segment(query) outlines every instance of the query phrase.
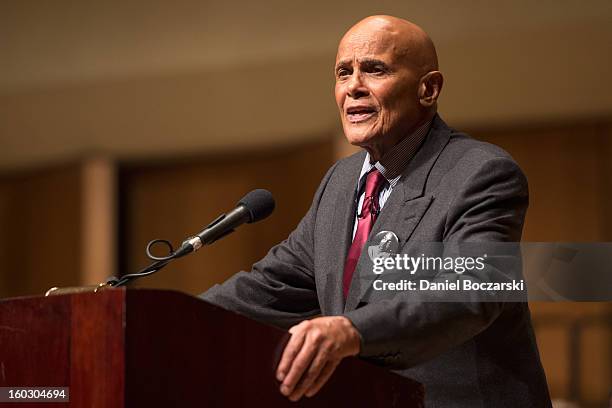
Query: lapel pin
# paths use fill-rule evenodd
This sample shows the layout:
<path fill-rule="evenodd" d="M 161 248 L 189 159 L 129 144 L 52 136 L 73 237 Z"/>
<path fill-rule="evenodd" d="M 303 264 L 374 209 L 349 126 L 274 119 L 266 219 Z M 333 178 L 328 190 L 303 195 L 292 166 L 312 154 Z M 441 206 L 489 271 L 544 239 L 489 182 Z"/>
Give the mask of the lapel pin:
<path fill-rule="evenodd" d="M 368 246 L 368 254 L 373 263 L 375 258 L 386 258 L 394 255 L 398 252 L 399 246 L 399 240 L 397 236 L 394 232 L 390 231 L 381 231 L 376 234 L 374 238 L 371 241 L 370 239 L 371 245 Z"/>

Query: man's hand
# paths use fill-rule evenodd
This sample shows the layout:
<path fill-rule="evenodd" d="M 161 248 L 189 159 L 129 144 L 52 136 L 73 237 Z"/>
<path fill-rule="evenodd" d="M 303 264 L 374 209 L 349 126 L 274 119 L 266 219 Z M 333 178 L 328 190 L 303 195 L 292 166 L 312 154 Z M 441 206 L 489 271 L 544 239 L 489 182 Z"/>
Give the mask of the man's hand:
<path fill-rule="evenodd" d="M 304 394 L 308 397 L 315 395 L 331 376 L 337 366 L 344 357 L 356 355 L 360 352 L 360 336 L 356 329 L 346 317 L 340 316 L 322 317 L 304 321 L 290 329 L 291 337 L 283 352 L 277 371 L 277 379 L 282 382 L 279 391 L 293 401 L 298 401 Z"/>

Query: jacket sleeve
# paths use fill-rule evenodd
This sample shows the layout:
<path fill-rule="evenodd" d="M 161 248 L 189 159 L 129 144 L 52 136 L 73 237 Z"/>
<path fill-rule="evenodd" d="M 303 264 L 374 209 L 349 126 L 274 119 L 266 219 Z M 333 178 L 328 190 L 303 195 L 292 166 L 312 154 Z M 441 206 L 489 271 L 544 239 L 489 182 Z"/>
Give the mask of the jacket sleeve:
<path fill-rule="evenodd" d="M 405 368 L 418 364 L 470 339 L 492 324 L 505 308 L 512 307 L 511 303 L 474 301 L 448 302 L 436 301 L 435 293 L 432 298 L 415 298 L 412 292 L 400 292 L 394 297 L 371 303 L 346 313 L 361 335 L 361 356 L 392 367 Z M 526 178 L 514 161 L 506 157 L 496 157 L 485 162 L 468 177 L 458 191 L 449 208 L 447 215 L 443 241 L 445 245 L 464 242 L 478 242 L 487 243 L 520 241 L 524 218 L 528 204 L 528 190 Z M 495 266 L 488 264 L 480 276 L 483 280 L 501 273 Z M 435 277 L 440 280 L 457 278 L 457 274 L 452 270 Z"/>
<path fill-rule="evenodd" d="M 199 296 L 209 302 L 257 320 L 284 328 L 288 328 L 306 318 L 320 314 L 320 308 L 316 292 L 314 273 L 314 228 L 316 215 L 321 197 L 334 170 L 335 164 L 328 171 L 317 190 L 310 208 L 297 227 L 285 240 L 271 249 L 264 258 L 254 264 L 250 272 L 240 271 L 222 284 L 214 286 Z"/>

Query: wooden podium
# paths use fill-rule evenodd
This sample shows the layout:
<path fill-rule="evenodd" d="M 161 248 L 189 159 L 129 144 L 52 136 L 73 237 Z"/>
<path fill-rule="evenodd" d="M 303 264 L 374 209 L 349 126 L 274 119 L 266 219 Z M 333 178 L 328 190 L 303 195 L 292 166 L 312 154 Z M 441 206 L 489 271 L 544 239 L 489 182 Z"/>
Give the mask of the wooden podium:
<path fill-rule="evenodd" d="M 276 407 L 293 406 L 316 407 L 422 407 L 424 392 L 420 384 L 355 358 L 344 359 L 328 382 L 315 397 L 293 403 L 280 394 L 275 376 L 275 368 L 288 335 L 285 331 L 259 323 L 234 313 L 226 311 L 195 297 L 172 291 L 127 289 L 106 289 L 100 292 L 57 296 L 16 298 L 0 301 L 0 386 L 69 387 L 70 403 L 14 404 L 9 406 L 80 407 L 88 408 L 105 407 L 236 407 L 257 406 Z"/>

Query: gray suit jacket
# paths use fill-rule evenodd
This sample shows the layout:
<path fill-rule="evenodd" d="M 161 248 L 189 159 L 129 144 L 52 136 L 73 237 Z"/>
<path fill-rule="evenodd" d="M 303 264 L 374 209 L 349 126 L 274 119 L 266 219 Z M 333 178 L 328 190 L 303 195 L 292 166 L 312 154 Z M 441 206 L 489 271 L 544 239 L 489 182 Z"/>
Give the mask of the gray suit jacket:
<path fill-rule="evenodd" d="M 344 315 L 352 321 L 362 337 L 361 356 L 390 368 L 425 385 L 427 407 L 550 407 L 548 391 L 531 324 L 528 307 L 525 303 L 421 302 L 410 298 L 410 292 L 398 293 L 394 298 L 377 301 L 365 296 L 365 279 L 354 278 L 345 303 L 342 293 L 342 277 L 346 253 L 350 245 L 356 206 L 356 184 L 365 156 L 364 152 L 339 161 L 332 166 L 321 182 L 309 211 L 286 240 L 276 246 L 248 272 L 240 272 L 221 285 L 217 285 L 202 295 L 205 300 L 256 319 L 286 328 L 314 315 Z M 528 199 L 527 182 L 520 169 L 508 154 L 498 147 L 478 141 L 451 129 L 436 115 L 427 138 L 407 167 L 376 221 L 370 239 L 380 231 L 394 231 L 400 240 L 400 252 L 405 253 L 416 242 L 520 241 Z M 355 277 L 373 274 L 366 250 L 355 270 Z"/>

